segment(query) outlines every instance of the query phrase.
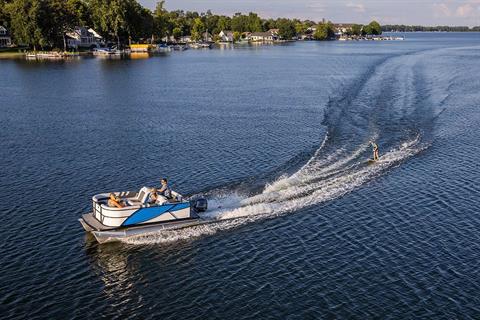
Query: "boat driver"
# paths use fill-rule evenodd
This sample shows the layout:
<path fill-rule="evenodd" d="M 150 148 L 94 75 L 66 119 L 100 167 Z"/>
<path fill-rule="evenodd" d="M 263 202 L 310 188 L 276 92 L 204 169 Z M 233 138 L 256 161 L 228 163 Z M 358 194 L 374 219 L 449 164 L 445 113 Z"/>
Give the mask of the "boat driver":
<path fill-rule="evenodd" d="M 164 179 L 161 179 L 161 184 L 162 186 L 158 192 L 161 196 L 162 195 L 168 199 L 172 199 L 172 197 L 171 190 L 168 184 L 168 182 L 166 178 L 162 178 Z"/>

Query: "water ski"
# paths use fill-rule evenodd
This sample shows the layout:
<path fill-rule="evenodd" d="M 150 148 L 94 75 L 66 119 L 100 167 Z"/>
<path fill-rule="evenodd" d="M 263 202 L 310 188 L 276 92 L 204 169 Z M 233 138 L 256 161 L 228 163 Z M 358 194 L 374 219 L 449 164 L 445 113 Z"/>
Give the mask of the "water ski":
<path fill-rule="evenodd" d="M 367 161 L 369 165 L 372 164 L 376 163 L 378 160 L 370 159 Z"/>

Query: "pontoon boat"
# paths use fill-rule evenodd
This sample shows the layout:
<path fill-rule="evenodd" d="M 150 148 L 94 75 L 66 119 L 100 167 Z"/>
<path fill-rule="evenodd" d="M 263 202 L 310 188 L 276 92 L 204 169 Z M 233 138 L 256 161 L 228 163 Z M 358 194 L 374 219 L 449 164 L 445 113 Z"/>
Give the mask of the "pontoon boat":
<path fill-rule="evenodd" d="M 114 192 L 113 194 L 121 199 L 124 206 L 120 208 L 108 206 L 109 193 L 98 194 L 92 197 L 93 203 L 93 212 L 83 215 L 79 220 L 83 227 L 87 232 L 91 232 L 99 243 L 109 242 L 136 235 L 171 229 L 177 229 L 195 225 L 202 223 L 198 214 L 207 211 L 207 200 L 202 198 L 189 201 L 185 200 L 181 195 L 173 191 L 170 199 L 160 195 L 157 196 L 157 201 L 152 204 L 147 203 L 152 189 L 148 187 L 143 187 L 139 192 Z"/>

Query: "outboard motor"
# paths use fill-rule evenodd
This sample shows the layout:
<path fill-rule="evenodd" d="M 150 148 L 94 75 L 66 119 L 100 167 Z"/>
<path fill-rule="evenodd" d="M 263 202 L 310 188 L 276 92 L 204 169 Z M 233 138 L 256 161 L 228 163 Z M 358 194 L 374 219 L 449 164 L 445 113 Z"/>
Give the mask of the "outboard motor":
<path fill-rule="evenodd" d="M 207 211 L 208 207 L 208 204 L 206 199 L 204 198 L 198 198 L 200 199 L 191 200 L 193 209 L 198 213 L 204 212 Z"/>

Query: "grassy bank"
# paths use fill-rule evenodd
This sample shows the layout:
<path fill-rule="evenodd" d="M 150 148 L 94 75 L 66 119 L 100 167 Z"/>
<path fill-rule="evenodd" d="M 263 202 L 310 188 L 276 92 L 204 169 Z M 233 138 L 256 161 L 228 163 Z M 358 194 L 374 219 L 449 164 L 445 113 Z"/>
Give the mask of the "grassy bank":
<path fill-rule="evenodd" d="M 0 59 L 15 58 L 22 57 L 24 54 L 23 50 L 18 48 L 1 48 L 0 51 Z"/>

